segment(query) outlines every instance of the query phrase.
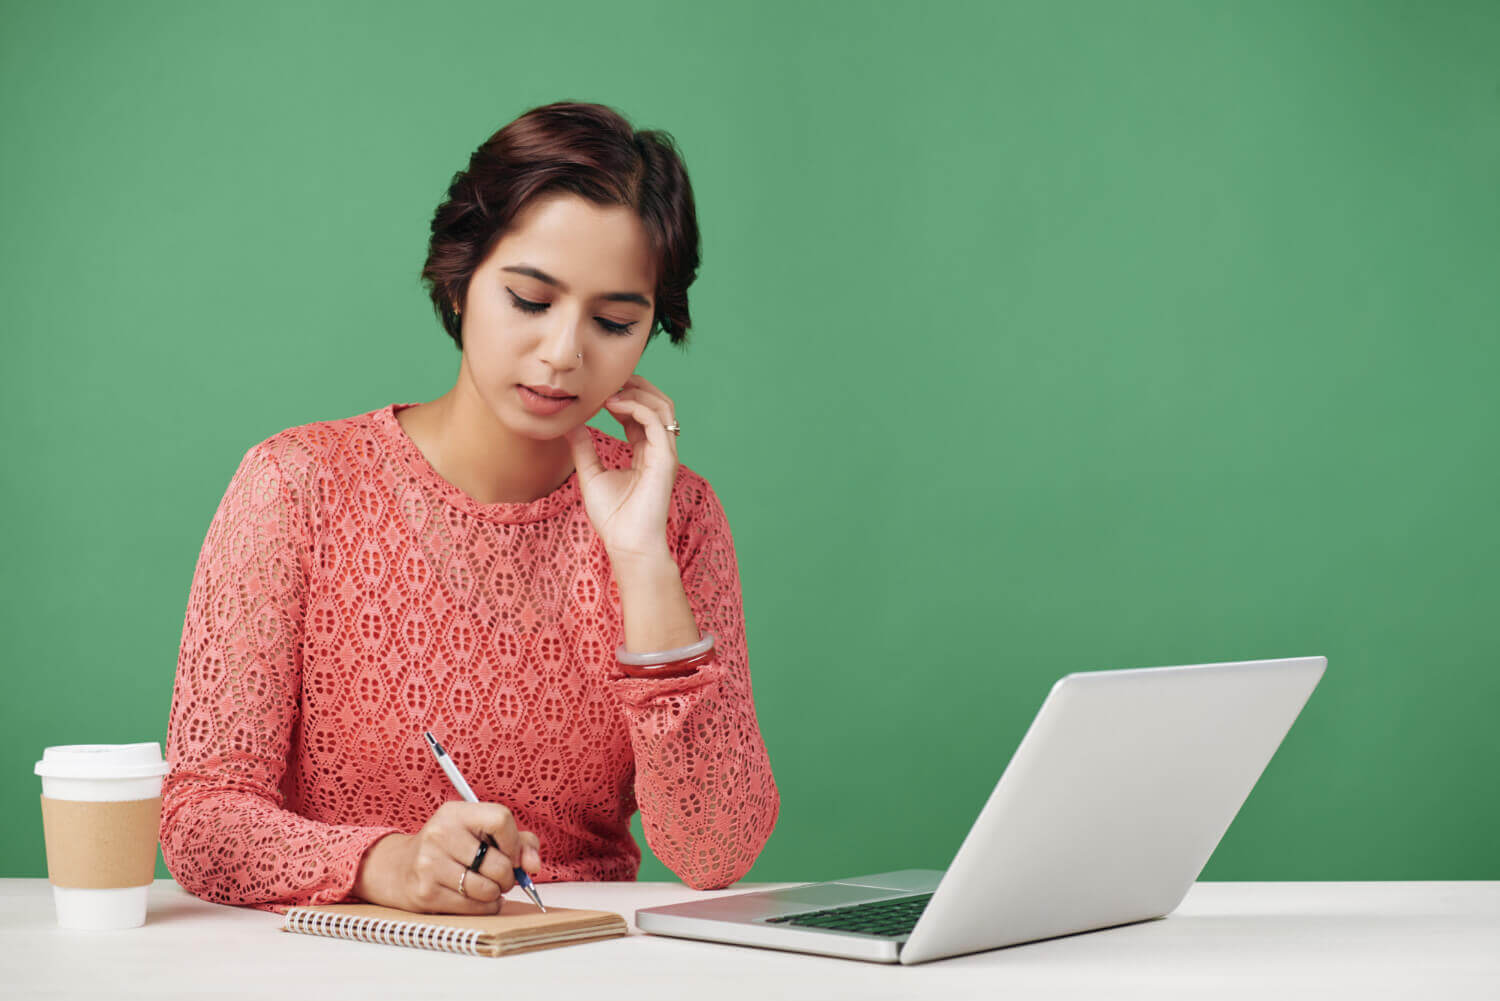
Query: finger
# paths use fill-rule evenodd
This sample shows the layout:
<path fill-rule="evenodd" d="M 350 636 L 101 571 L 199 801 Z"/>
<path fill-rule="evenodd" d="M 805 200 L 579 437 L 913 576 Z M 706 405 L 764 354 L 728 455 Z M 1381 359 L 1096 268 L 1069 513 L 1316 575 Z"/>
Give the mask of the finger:
<path fill-rule="evenodd" d="M 467 847 L 469 861 L 477 850 L 479 841 L 485 840 L 488 833 L 492 838 L 491 851 L 498 849 L 513 859 L 519 856 L 521 845 L 518 826 L 510 809 L 502 804 L 485 802 L 472 804 L 464 816 L 464 827 L 451 844 L 450 850 L 455 857 L 463 858 L 463 851 Z"/>
<path fill-rule="evenodd" d="M 633 400 L 643 403 L 651 408 L 662 419 L 663 425 L 669 423 L 673 420 L 674 408 L 672 402 L 657 392 L 634 388 L 629 388 L 614 395 L 607 402 L 614 402 L 620 400 Z"/>
<path fill-rule="evenodd" d="M 485 831 L 483 835 L 489 845 L 480 862 L 480 869 L 472 871 L 483 875 L 489 880 L 499 885 L 502 893 L 514 883 L 514 855 L 508 854 L 492 842 L 493 836 Z M 472 865 L 474 858 L 478 856 L 479 847 L 477 839 L 466 833 L 462 835 L 465 847 L 451 853 L 458 863 L 466 868 Z M 519 854 L 519 847 L 515 855 Z"/>
<path fill-rule="evenodd" d="M 628 413 L 636 418 L 645 430 L 648 441 L 665 450 L 675 457 L 677 453 L 675 442 L 676 436 L 665 431 L 665 420 L 652 407 L 635 399 L 624 399 L 611 404 L 612 412 L 618 411 Z M 620 415 L 616 413 L 617 420 Z"/>
<path fill-rule="evenodd" d="M 672 423 L 672 415 L 674 408 L 671 401 L 661 394 L 660 390 L 654 389 L 644 389 L 638 386 L 627 386 L 614 395 L 610 397 L 608 402 L 618 399 L 635 399 L 655 411 L 661 418 L 661 423 Z"/>
<path fill-rule="evenodd" d="M 629 426 L 622 414 L 629 414 L 644 431 L 646 440 L 667 450 L 675 457 L 677 453 L 675 436 L 666 432 L 663 417 L 650 405 L 636 398 L 614 400 L 610 405 L 611 412 L 627 429 L 627 434 L 633 446 L 639 442 L 639 438 L 629 434 Z M 632 468 L 639 468 L 643 457 L 637 452 L 633 457 Z"/>
<path fill-rule="evenodd" d="M 587 425 L 582 425 L 566 434 L 567 436 L 579 482 L 585 483 L 604 470 L 591 434 L 589 434 Z"/>
<path fill-rule="evenodd" d="M 481 834 L 489 845 L 481 859 L 479 869 L 470 871 L 484 876 L 499 887 L 500 894 L 514 886 L 514 860 L 519 854 L 520 848 L 513 854 L 507 853 L 492 842 L 494 836 L 487 831 Z M 476 836 L 464 832 L 460 834 L 461 843 L 459 849 L 450 853 L 463 869 L 471 866 L 479 850 L 479 844 Z M 472 876 L 465 885 L 466 892 L 473 886 Z"/>
<path fill-rule="evenodd" d="M 535 876 L 540 870 L 540 843 L 539 838 L 534 832 L 522 831 L 521 836 L 523 842 L 522 859 L 522 867 L 529 873 Z"/>
<path fill-rule="evenodd" d="M 626 396 L 628 390 L 609 398 L 605 402 L 604 407 L 621 425 L 630 444 L 635 445 L 646 439 L 643 422 L 634 418 L 628 406 L 629 400 Z"/>
<path fill-rule="evenodd" d="M 666 402 L 669 408 L 675 410 L 675 403 L 653 383 L 637 373 L 632 373 L 631 378 L 627 380 L 627 387 L 636 386 L 642 388 L 659 397 Z"/>
<path fill-rule="evenodd" d="M 487 853 L 481 864 L 480 872 L 489 880 L 496 884 L 500 893 L 508 892 L 516 883 L 514 871 L 516 864 L 514 858 L 493 847 Z"/>
<path fill-rule="evenodd" d="M 466 862 L 453 861 L 445 867 L 435 904 L 439 909 L 438 913 L 471 914 L 481 914 L 496 913 L 496 904 L 505 892 L 501 886 L 481 872 L 468 871 Z M 463 879 L 463 894 L 458 893 L 459 878 Z"/>

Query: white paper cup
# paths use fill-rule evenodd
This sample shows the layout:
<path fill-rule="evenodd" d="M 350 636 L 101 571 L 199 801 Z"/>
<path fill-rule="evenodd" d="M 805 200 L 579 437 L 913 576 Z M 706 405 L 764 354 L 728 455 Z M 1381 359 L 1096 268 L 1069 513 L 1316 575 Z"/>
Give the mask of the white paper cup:
<path fill-rule="evenodd" d="M 144 925 L 148 895 L 155 871 L 163 777 L 168 770 L 158 741 L 132 744 L 55 746 L 47 748 L 33 770 L 42 778 L 42 809 L 48 868 L 59 926 L 78 929 L 120 929 Z"/>

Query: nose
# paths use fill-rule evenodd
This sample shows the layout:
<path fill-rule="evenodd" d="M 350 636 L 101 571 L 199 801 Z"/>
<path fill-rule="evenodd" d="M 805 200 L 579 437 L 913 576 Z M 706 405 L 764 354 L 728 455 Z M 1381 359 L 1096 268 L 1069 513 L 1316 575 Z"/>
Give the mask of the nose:
<path fill-rule="evenodd" d="M 579 322 L 565 318 L 559 311 L 559 320 L 553 324 L 545 335 L 541 347 L 541 358 L 555 370 L 564 372 L 576 367 L 581 363 L 582 343 L 578 330 Z"/>

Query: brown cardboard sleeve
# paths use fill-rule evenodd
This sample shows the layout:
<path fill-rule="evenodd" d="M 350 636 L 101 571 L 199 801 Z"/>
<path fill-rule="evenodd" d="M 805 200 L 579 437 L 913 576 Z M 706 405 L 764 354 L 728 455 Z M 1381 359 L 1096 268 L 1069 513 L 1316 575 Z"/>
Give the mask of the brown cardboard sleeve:
<path fill-rule="evenodd" d="M 150 884 L 154 878 L 161 810 L 161 797 L 109 802 L 58 800 L 42 795 L 41 800 L 49 882 L 58 887 L 94 889 L 135 887 Z"/>

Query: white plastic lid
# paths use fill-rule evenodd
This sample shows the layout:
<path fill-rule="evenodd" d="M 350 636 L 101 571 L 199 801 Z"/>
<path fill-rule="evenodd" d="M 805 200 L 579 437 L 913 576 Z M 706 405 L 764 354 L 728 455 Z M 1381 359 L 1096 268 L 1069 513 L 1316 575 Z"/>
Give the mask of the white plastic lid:
<path fill-rule="evenodd" d="M 163 759 L 159 741 L 130 744 L 94 744 L 57 746 L 45 748 L 43 758 L 35 764 L 34 774 L 51 778 L 110 779 L 141 778 L 167 774 L 169 767 Z"/>

